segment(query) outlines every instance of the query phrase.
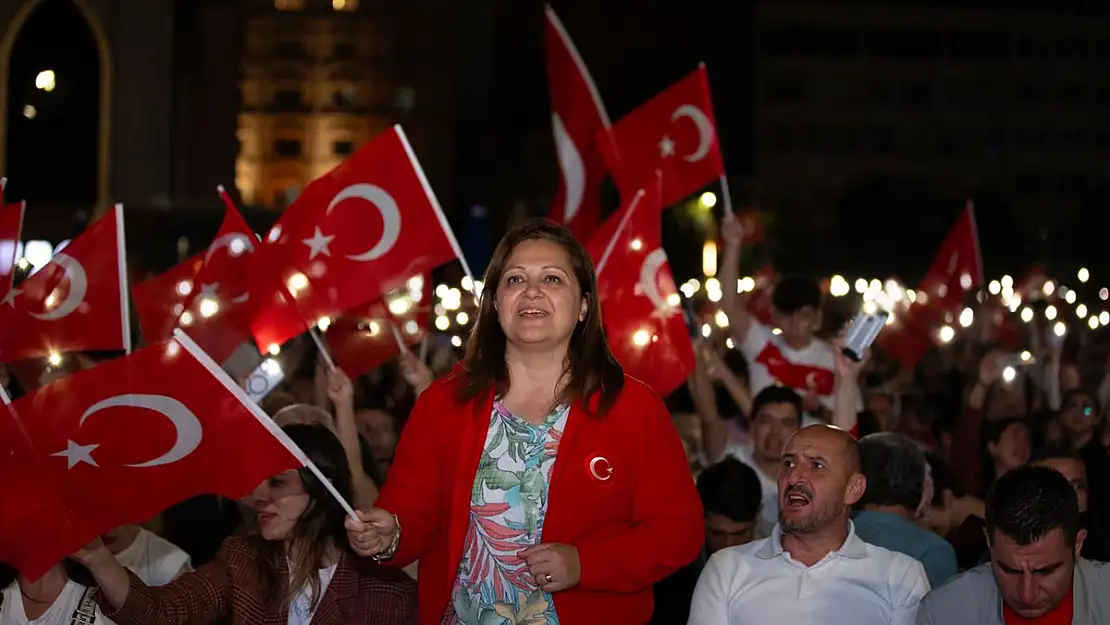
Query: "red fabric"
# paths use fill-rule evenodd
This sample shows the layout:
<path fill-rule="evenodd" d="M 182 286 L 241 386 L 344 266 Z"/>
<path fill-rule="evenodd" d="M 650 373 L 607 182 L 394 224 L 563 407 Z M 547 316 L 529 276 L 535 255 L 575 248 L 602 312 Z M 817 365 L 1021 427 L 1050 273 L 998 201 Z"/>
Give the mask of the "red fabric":
<path fill-rule="evenodd" d="M 131 289 L 131 294 L 142 335 L 147 344 L 169 339 L 177 325 L 177 320 L 190 296 L 196 276 L 204 260 L 205 253 L 200 253 L 178 264 L 155 277 L 134 285 Z"/>
<path fill-rule="evenodd" d="M 758 212 L 754 210 L 748 210 L 737 214 L 737 218 L 741 225 L 743 232 L 742 244 L 746 245 L 755 245 L 763 241 L 765 236 L 762 220 Z"/>
<path fill-rule="evenodd" d="M 587 240 L 601 223 L 600 190 L 606 174 L 605 164 L 596 136 L 607 131 L 610 125 L 609 118 L 588 70 L 559 19 L 548 5 L 545 11 L 545 38 L 546 60 L 554 139 L 560 171 L 558 190 L 550 211 L 550 219 L 567 225 L 579 240 Z"/>
<path fill-rule="evenodd" d="M 399 125 L 370 142 L 330 172 L 313 181 L 275 225 L 258 251 L 250 256 L 251 330 L 261 351 L 301 334 L 323 317 L 335 318 L 350 309 L 382 298 L 402 286 L 412 275 L 429 273 L 434 268 L 456 258 L 457 242 Z"/>
<path fill-rule="evenodd" d="M 54 352 L 97 350 L 122 350 L 130 347 L 130 326 L 126 301 L 126 266 L 122 206 L 118 206 L 89 226 L 47 265 L 11 291 L 0 306 L 0 326 L 4 332 L 0 362 L 39 358 Z"/>
<path fill-rule="evenodd" d="M 612 241 L 612 247 L 604 265 L 598 272 L 599 298 L 608 344 L 627 374 L 643 381 L 661 396 L 666 396 L 684 384 L 696 365 L 688 328 L 679 303 L 677 291 L 662 244 L 658 185 L 653 192 L 646 192 L 607 220 L 619 222 L 627 216 L 627 220 L 614 241 L 613 236 L 595 237 L 588 246 L 592 258 L 597 265 Z M 604 225 L 602 231 L 610 230 Z"/>
<path fill-rule="evenodd" d="M 582 572 L 580 585 L 552 596 L 562 625 L 595 625 L 603 614 L 605 622 L 617 625 L 647 623 L 652 613 L 652 585 L 695 559 L 704 545 L 704 523 L 701 506 L 683 448 L 663 402 L 645 385 L 629 377 L 614 408 L 604 418 L 590 417 L 578 402 L 572 406 L 551 478 L 543 542 L 570 544 L 578 548 Z M 420 625 L 440 625 L 459 566 L 470 516 L 470 496 L 492 409 L 492 395 L 461 405 L 456 401 L 457 373 L 434 384 L 421 395 L 402 434 L 390 473 L 376 505 L 397 515 L 403 528 L 398 552 L 391 563 L 401 566 L 420 559 L 419 607 Z M 612 479 L 603 482 L 592 476 L 589 465 L 596 458 L 604 458 L 612 469 Z"/>
<path fill-rule="evenodd" d="M 662 207 L 669 207 L 717 180 L 724 172 L 706 69 L 703 65 L 617 122 L 611 129 L 613 148 L 603 151 L 623 197 L 628 198 L 651 180 L 656 170 L 662 171 Z M 606 148 L 606 133 L 598 137 L 601 145 Z"/>
<path fill-rule="evenodd" d="M 753 275 L 754 289 L 746 295 L 745 309 L 762 324 L 768 326 L 774 326 L 774 313 L 772 296 L 774 285 L 777 281 L 778 275 L 775 269 L 768 264 Z"/>
<path fill-rule="evenodd" d="M 216 493 L 238 500 L 264 480 L 284 470 L 304 466 L 277 438 L 284 435 L 209 358 L 203 362 L 174 340 L 139 350 L 129 355 L 74 374 L 28 394 L 16 401 L 9 413 L 0 412 L 6 432 L 26 435 L 0 437 L 0 475 L 4 475 L 5 502 L 0 511 L 0 553 L 6 561 L 34 578 L 97 535 L 123 524 L 144 522 L 170 506 L 199 494 Z"/>
<path fill-rule="evenodd" d="M 1074 613 L 1074 603 L 1073 591 L 1069 589 L 1059 604 L 1048 613 L 1040 617 L 1032 619 L 1023 618 L 1015 612 L 1003 600 L 1003 618 L 1005 625 L 1072 625 Z"/>
<path fill-rule="evenodd" d="M 824 368 L 795 363 L 787 359 L 782 353 L 778 346 L 769 341 L 754 360 L 765 366 L 770 374 L 774 378 L 784 386 L 795 389 L 815 389 L 820 396 L 830 396 L 834 390 L 836 376 L 834 372 Z"/>
<path fill-rule="evenodd" d="M 969 201 L 966 207 L 942 244 L 919 289 L 927 294 L 926 306 L 932 311 L 957 313 L 963 308 L 965 293 L 980 286 L 982 282 L 982 265 L 973 208 Z"/>
<path fill-rule="evenodd" d="M 6 296 L 11 289 L 13 284 L 18 246 L 21 240 L 22 226 L 26 203 L 21 202 L 13 204 L 0 206 L 0 299 Z"/>
<path fill-rule="evenodd" d="M 430 315 L 432 294 L 430 275 L 422 278 L 419 301 L 412 301 L 410 307 L 404 314 L 394 315 L 384 299 L 348 312 L 330 324 L 325 335 L 329 350 L 337 366 L 353 380 L 400 355 L 400 350 L 397 339 L 398 334 L 407 347 L 417 344 L 426 336 Z"/>

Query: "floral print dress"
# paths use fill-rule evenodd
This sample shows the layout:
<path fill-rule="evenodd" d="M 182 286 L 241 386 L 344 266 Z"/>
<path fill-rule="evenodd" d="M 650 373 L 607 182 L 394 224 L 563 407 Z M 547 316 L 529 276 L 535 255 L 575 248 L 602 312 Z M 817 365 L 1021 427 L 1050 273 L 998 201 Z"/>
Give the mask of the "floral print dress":
<path fill-rule="evenodd" d="M 550 595 L 536 586 L 519 552 L 540 543 L 548 499 L 548 486 L 561 438 L 569 413 L 569 406 L 559 406 L 539 424 L 532 424 L 512 414 L 499 399 L 494 403 L 487 435 L 472 491 L 469 523 L 458 573 L 443 625 L 558 625 L 558 620 Z"/>

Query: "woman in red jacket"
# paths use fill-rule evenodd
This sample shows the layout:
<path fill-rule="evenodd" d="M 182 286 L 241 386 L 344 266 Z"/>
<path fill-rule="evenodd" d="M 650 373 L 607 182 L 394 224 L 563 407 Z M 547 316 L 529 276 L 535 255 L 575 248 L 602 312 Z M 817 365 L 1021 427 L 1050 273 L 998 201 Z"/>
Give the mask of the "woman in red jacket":
<path fill-rule="evenodd" d="M 648 623 L 652 613 L 652 585 L 696 558 L 704 542 L 702 511 L 680 440 L 661 400 L 646 385 L 625 376 L 608 348 L 600 317 L 596 276 L 589 255 L 564 227 L 538 219 L 515 228 L 501 241 L 487 269 L 478 317 L 462 365 L 422 393 L 400 438 L 389 477 L 374 508 L 347 522 L 350 544 L 357 553 L 403 566 L 419 558 L 419 620 L 422 625 L 546 624 L 577 625 Z"/>

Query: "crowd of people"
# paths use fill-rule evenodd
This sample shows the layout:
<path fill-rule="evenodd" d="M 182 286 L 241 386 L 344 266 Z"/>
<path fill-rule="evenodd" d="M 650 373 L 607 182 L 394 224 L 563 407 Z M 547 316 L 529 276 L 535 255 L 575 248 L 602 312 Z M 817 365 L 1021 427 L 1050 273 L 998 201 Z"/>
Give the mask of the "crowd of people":
<path fill-rule="evenodd" d="M 262 407 L 318 467 L 275 474 L 239 502 L 208 495 L 180 503 L 143 526 L 125 526 L 96 539 L 36 580 L 0 565 L 0 625 L 198 625 L 210 623 L 513 625 L 828 623 L 938 624 L 1110 623 L 1110 493 L 1102 486 L 1110 474 L 1109 435 L 1101 407 L 1110 401 L 1110 375 L 1091 365 L 1092 346 L 1049 346 L 1013 380 L 1002 378 L 1008 354 L 971 336 L 938 348 L 914 369 L 900 368 L 878 351 L 859 363 L 841 356 L 818 282 L 804 277 L 784 277 L 773 290 L 774 328 L 753 318 L 739 295 L 726 288 L 719 306 L 729 320 L 726 332 L 694 340 L 697 366 L 684 388 L 663 399 L 623 371 L 606 344 L 591 257 L 563 226 L 532 220 L 511 230 L 492 255 L 466 350 L 434 353 L 429 363 L 407 352 L 388 365 L 354 381 L 307 350 L 281 389 L 264 398 Z M 721 283 L 737 284 L 743 232 L 734 217 L 724 217 Z M 86 368 L 113 354 L 87 353 L 71 359 Z M 320 479 L 358 509 L 350 516 Z M 4 386 L 18 396 L 18 383 L 8 375 Z"/>

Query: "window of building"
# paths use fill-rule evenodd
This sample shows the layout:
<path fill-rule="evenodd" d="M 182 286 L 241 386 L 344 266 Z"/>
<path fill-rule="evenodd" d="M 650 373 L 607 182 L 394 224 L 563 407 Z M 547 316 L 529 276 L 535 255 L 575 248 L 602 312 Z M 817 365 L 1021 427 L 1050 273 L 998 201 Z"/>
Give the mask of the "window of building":
<path fill-rule="evenodd" d="M 414 108 L 415 104 L 416 93 L 414 88 L 405 86 L 397 88 L 394 93 L 394 106 L 398 109 L 404 112 L 409 112 Z"/>
<path fill-rule="evenodd" d="M 1009 56 L 1009 40 L 1007 35 L 1004 31 L 984 30 L 961 30 L 950 33 L 948 38 L 950 53 L 953 59 L 961 61 L 984 62 L 1006 60 Z"/>
<path fill-rule="evenodd" d="M 763 101 L 768 104 L 786 104 L 799 103 L 805 99 L 805 86 L 801 79 L 787 78 L 773 78 L 764 80 L 763 85 Z"/>
<path fill-rule="evenodd" d="M 831 57 L 852 57 L 859 53 L 860 46 L 859 33 L 849 28 L 803 25 L 770 27 L 763 32 L 761 39 L 763 52 L 768 55 L 789 57 L 793 56 L 808 57 L 812 56 Z"/>
<path fill-rule="evenodd" d="M 274 43 L 273 50 L 274 56 L 278 58 L 291 59 L 296 59 L 303 58 L 307 56 L 306 50 L 302 42 L 294 41 L 279 41 Z"/>
<path fill-rule="evenodd" d="M 899 60 L 920 60 L 933 58 L 941 55 L 942 43 L 940 34 L 934 31 L 906 28 L 873 30 L 868 37 L 868 48 L 871 55 L 881 58 Z"/>
<path fill-rule="evenodd" d="M 356 103 L 356 97 L 354 89 L 349 87 L 345 87 L 335 90 L 333 93 L 333 105 L 337 108 L 342 109 L 346 109 L 354 107 Z"/>
<path fill-rule="evenodd" d="M 299 11 L 304 9 L 304 0 L 274 0 L 274 6 L 277 10 L 286 11 Z"/>
<path fill-rule="evenodd" d="M 332 0 L 332 6 L 335 11 L 353 11 L 357 10 L 358 4 L 358 0 Z"/>
<path fill-rule="evenodd" d="M 354 143 L 351 141 L 337 141 L 333 143 L 333 153 L 337 156 L 348 156 L 352 154 L 354 150 Z"/>
<path fill-rule="evenodd" d="M 273 192 L 272 207 L 281 211 L 287 207 L 287 197 L 285 189 L 278 189 Z"/>
<path fill-rule="evenodd" d="M 301 91 L 293 89 L 278 90 L 274 93 L 272 101 L 275 107 L 282 109 L 292 110 L 300 108 L 304 105 L 303 96 Z"/>
<path fill-rule="evenodd" d="M 281 158 L 295 158 L 301 156 L 301 149 L 302 145 L 300 140 L 288 139 L 279 139 L 274 141 L 274 155 Z"/>

